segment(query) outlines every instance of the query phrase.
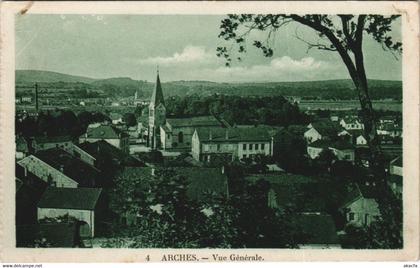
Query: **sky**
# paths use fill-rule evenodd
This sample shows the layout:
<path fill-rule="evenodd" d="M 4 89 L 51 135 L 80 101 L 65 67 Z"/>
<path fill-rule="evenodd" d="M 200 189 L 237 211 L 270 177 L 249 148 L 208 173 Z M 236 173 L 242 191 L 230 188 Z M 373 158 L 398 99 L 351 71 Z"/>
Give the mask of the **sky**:
<path fill-rule="evenodd" d="M 248 40 L 247 51 L 240 62 L 234 61 L 231 67 L 225 67 L 224 61 L 216 56 L 216 48 L 225 42 L 218 38 L 220 22 L 225 16 L 206 15 L 51 15 L 28 14 L 16 16 L 16 69 L 28 69 L 52 71 L 95 78 L 128 77 L 138 80 L 154 81 L 158 65 L 162 82 L 185 80 L 203 80 L 219 82 L 259 82 L 304 81 L 334 79 L 348 79 L 349 75 L 337 52 L 332 52 L 315 49 L 308 50 L 307 45 L 296 36 L 314 42 L 318 40 L 313 30 L 296 23 L 288 24 L 276 32 L 273 45 L 275 54 L 270 58 L 263 57 L 262 52 L 249 44 L 256 38 L 262 38 L 262 33 L 253 33 Z M 369 79 L 401 80 L 401 56 L 395 57 L 389 52 L 384 51 L 378 43 L 367 37 L 364 41 L 365 67 Z M 401 41 L 401 22 L 396 20 L 392 29 L 392 36 Z"/>

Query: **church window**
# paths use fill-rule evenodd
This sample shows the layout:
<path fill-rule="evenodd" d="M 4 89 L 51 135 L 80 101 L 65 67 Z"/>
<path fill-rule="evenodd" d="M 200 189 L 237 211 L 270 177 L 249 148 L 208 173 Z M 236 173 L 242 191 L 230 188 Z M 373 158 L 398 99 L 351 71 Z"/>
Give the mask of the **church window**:
<path fill-rule="evenodd" d="M 184 132 L 179 132 L 178 135 L 178 141 L 179 143 L 183 143 L 183 138 L 184 140 L 183 133 Z"/>

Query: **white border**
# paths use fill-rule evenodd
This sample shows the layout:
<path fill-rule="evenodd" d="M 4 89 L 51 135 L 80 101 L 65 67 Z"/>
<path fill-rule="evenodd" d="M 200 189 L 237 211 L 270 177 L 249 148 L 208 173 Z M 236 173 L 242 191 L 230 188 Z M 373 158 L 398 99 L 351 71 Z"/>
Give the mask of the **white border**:
<path fill-rule="evenodd" d="M 267 261 L 359 260 L 367 260 L 397 261 L 418 259 L 419 253 L 419 42 L 418 38 L 419 28 L 418 6 L 417 2 L 385 2 L 375 1 L 353 2 L 335 2 L 331 1 L 319 2 L 312 1 L 286 2 L 241 2 L 237 1 L 221 2 L 155 2 L 0 2 L 1 22 L 0 95 L 0 151 L 0 217 L 0 260 L 10 262 L 145 262 L 145 255 L 150 255 L 152 261 L 160 261 L 164 253 L 184 253 L 210 257 L 214 254 L 259 254 Z M 15 248 L 14 201 L 14 153 L 15 149 L 14 140 L 14 78 L 15 74 L 14 55 L 14 15 L 21 12 L 27 14 L 208 14 L 253 13 L 341 14 L 345 13 L 358 14 L 401 14 L 403 32 L 403 123 L 404 139 L 403 143 L 404 157 L 404 250 L 317 250 L 263 249 L 210 250 L 206 249 L 29 249 Z"/>

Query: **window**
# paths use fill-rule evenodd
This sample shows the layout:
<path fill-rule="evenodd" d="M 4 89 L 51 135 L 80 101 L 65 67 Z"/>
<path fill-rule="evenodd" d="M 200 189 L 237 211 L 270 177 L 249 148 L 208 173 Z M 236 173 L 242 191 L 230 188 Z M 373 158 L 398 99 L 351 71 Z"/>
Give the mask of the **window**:
<path fill-rule="evenodd" d="M 178 135 L 178 141 L 179 143 L 183 143 L 183 132 L 179 132 Z"/>
<path fill-rule="evenodd" d="M 259 144 L 255 144 L 255 150 L 259 150 Z"/>
<path fill-rule="evenodd" d="M 353 212 L 349 213 L 349 221 L 353 221 L 355 219 L 354 215 L 355 216 Z"/>
<path fill-rule="evenodd" d="M 253 150 L 253 144 L 249 144 L 249 150 Z"/>
<path fill-rule="evenodd" d="M 208 151 L 209 149 L 209 145 L 205 144 L 207 145 L 204 145 L 204 151 Z"/>
<path fill-rule="evenodd" d="M 220 151 L 220 146 L 221 148 L 220 144 L 217 144 L 217 150 Z"/>
<path fill-rule="evenodd" d="M 265 144 L 261 144 L 261 150 L 264 150 L 265 148 Z"/>
<path fill-rule="evenodd" d="M 246 150 L 246 144 L 243 144 L 243 150 Z"/>

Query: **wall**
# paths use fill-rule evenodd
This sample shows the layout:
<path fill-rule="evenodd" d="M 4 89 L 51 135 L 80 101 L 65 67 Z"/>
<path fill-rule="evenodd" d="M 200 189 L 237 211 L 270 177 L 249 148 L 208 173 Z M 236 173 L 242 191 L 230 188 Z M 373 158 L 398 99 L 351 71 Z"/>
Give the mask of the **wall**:
<path fill-rule="evenodd" d="M 309 142 L 313 142 L 317 140 L 320 140 L 322 137 L 318 131 L 317 131 L 313 128 L 312 128 L 308 130 L 304 133 L 304 138 Z"/>
<path fill-rule="evenodd" d="M 91 231 L 93 237 L 94 235 L 94 212 L 90 210 L 84 210 L 68 209 L 46 208 L 38 208 L 37 211 L 37 216 L 38 220 L 42 219 L 46 217 L 52 218 L 66 215 L 67 214 L 76 218 L 81 221 L 84 221 L 89 224 Z"/>
<path fill-rule="evenodd" d="M 354 162 L 355 157 L 354 150 L 349 149 L 347 150 L 339 150 L 330 147 L 329 149 L 331 149 L 336 156 L 337 156 L 338 160 L 343 160 L 347 161 Z"/>
<path fill-rule="evenodd" d="M 238 143 L 238 156 L 241 160 L 244 156 L 249 157 L 253 155 L 261 154 L 262 155 L 272 155 L 271 144 L 272 143 L 267 141 L 265 142 L 242 142 Z M 256 149 L 256 145 L 258 145 L 258 149 Z M 264 149 L 262 149 L 262 145 L 264 145 Z M 252 147 L 250 150 L 250 145 L 252 145 Z M 244 146 L 245 144 L 245 148 L 244 150 Z"/>
<path fill-rule="evenodd" d="M 92 166 L 96 165 L 95 164 L 96 159 L 92 156 L 77 146 L 75 145 L 73 145 L 71 149 L 65 149 L 65 151 L 69 153 L 75 157 Z"/>
<path fill-rule="evenodd" d="M 200 150 L 201 145 L 198 137 L 197 132 L 194 132 L 192 139 L 192 150 L 191 148 L 192 155 L 195 160 L 199 161 L 201 150 Z"/>
<path fill-rule="evenodd" d="M 43 180 L 48 183 L 50 177 L 52 180 L 54 182 L 56 187 L 73 188 L 78 188 L 78 183 L 46 163 L 32 155 L 19 161 L 18 164 L 25 168 Z"/>
<path fill-rule="evenodd" d="M 370 225 L 371 222 L 374 221 L 374 217 L 380 215 L 380 213 L 377 202 L 374 199 L 370 198 L 364 198 L 362 197 L 357 200 L 348 206 L 347 207 L 350 211 L 346 213 L 346 218 L 349 223 L 353 223 L 360 226 L 363 225 Z M 350 220 L 350 212 L 354 213 L 354 220 Z M 368 214 L 367 221 L 366 223 L 365 221 L 365 215 Z"/>
<path fill-rule="evenodd" d="M 403 176 L 403 168 L 392 164 L 390 166 L 390 174 L 394 175 Z"/>
<path fill-rule="evenodd" d="M 311 159 L 314 159 L 318 157 L 323 150 L 323 148 L 312 147 L 308 146 L 307 148 L 307 152 Z"/>

